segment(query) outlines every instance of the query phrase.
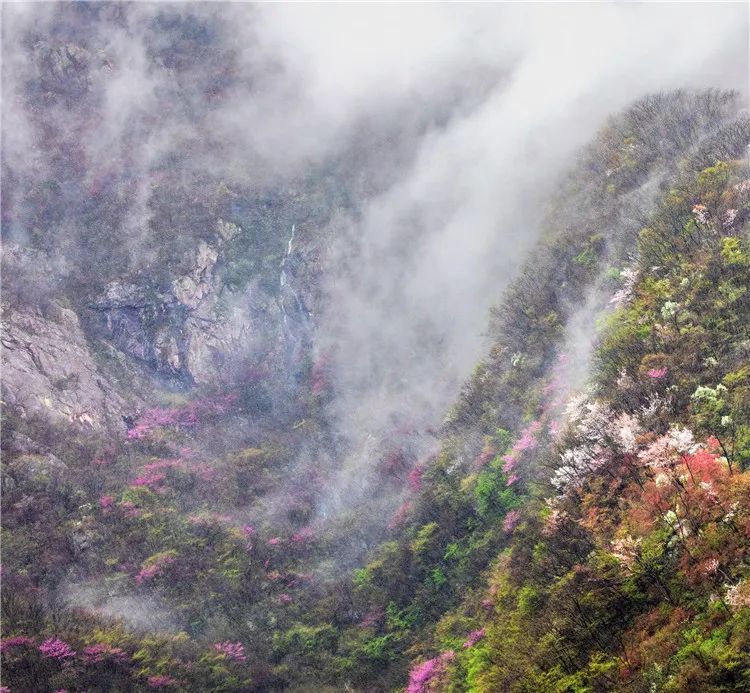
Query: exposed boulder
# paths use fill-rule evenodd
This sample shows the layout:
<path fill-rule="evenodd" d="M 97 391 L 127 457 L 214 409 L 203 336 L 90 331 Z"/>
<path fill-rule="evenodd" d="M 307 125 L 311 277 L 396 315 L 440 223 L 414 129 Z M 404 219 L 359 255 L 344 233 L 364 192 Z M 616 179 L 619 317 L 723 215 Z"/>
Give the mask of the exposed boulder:
<path fill-rule="evenodd" d="M 4 307 L 2 342 L 3 372 L 3 402 L 21 417 L 34 414 L 59 422 L 70 422 L 86 428 L 123 427 L 122 414 L 132 409 L 133 403 L 126 400 L 120 392 L 128 392 L 107 378 L 98 366 L 75 311 L 53 303 L 55 309 L 44 314 L 27 307 Z"/>
<path fill-rule="evenodd" d="M 96 330 L 124 353 L 146 364 L 158 373 L 173 377 L 185 383 L 206 383 L 221 377 L 224 368 L 262 347 L 263 340 L 270 337 L 254 324 L 258 317 L 266 325 L 269 312 L 276 310 L 269 298 L 252 285 L 237 293 L 227 292 L 216 277 L 223 245 L 238 233 L 238 226 L 220 219 L 217 223 L 214 238 L 211 242 L 200 240 L 194 252 L 183 261 L 179 275 L 165 288 L 147 288 L 125 280 L 111 282 L 98 300 L 91 305 Z"/>

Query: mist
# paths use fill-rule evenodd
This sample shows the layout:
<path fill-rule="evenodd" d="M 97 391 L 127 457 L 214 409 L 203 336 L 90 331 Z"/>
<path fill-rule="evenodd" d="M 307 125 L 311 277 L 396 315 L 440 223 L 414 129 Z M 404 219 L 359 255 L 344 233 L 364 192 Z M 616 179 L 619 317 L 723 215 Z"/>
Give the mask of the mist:
<path fill-rule="evenodd" d="M 272 373 L 269 401 L 297 396 L 306 362 L 326 364 L 329 390 L 322 417 L 329 428 L 313 441 L 295 442 L 289 484 L 272 490 L 254 509 L 238 508 L 243 524 L 272 523 L 285 516 L 284 500 L 308 483 L 297 470 L 324 470 L 308 526 L 337 522 L 366 506 L 377 540 L 409 489 L 382 482 L 382 459 L 394 450 L 408 457 L 410 468 L 426 464 L 440 449 L 440 426 L 475 366 L 489 352 L 488 317 L 543 235 L 550 196 L 574 165 L 582 148 L 613 115 L 646 94 L 677 89 L 728 89 L 748 101 L 748 7 L 730 3 L 496 3 L 492 4 L 6 3 L 2 8 L 3 241 L 7 249 L 35 248 L 50 259 L 3 278 L 5 293 L 31 302 L 67 291 L 89 309 L 114 285 L 172 286 L 203 241 L 216 251 L 216 274 L 229 271 L 232 251 L 255 262 L 251 223 L 271 229 L 268 252 L 242 287 L 215 289 L 241 340 L 216 381 L 164 365 L 153 389 L 186 396 L 201 386 L 233 383 L 250 367 Z M 70 603 L 124 619 L 134 629 L 183 627 L 160 601 L 144 605 L 94 588 L 66 586 Z M 583 386 L 596 340 L 595 321 L 608 304 L 599 281 L 569 322 L 563 350 L 571 356 L 565 389 Z M 270 414 L 240 413 L 237 428 L 261 438 L 278 407 Z M 198 443 L 196 457 L 223 454 L 236 440 L 223 432 Z M 335 557 L 348 566 L 369 547 L 365 530 Z M 240 240 L 216 240 L 217 219 L 235 215 Z M 632 197 L 633 215 L 658 195 L 657 176 Z M 290 438 L 306 424 L 290 415 L 281 422 Z M 256 216 L 239 221 L 249 198 Z"/>

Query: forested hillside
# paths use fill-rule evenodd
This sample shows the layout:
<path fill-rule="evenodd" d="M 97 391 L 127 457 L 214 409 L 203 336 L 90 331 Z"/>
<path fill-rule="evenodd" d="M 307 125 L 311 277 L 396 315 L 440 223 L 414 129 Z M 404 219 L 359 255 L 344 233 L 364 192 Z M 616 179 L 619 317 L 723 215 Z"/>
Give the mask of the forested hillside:
<path fill-rule="evenodd" d="M 251 386 L 213 389 L 141 411 L 121 438 L 69 434 L 33 418 L 4 417 L 4 680 L 11 690 L 252 690 L 336 688 L 345 682 L 359 690 L 628 690 L 744 690 L 748 684 L 750 588 L 747 583 L 750 379 L 748 356 L 750 171 L 744 156 L 749 124 L 732 118 L 732 95 L 710 93 L 651 96 L 611 122 L 582 156 L 550 206 L 546 235 L 493 315 L 491 353 L 474 374 L 445 424 L 439 453 L 419 460 L 408 450 L 408 434 L 382 459 L 385 487 L 404 501 L 393 516 L 381 518 L 380 543 L 349 574 L 336 564 L 359 531 L 371 535 L 372 517 L 349 515 L 331 524 L 313 519 L 315 488 L 325 489 L 325 471 L 289 462 L 295 449 L 325 435 L 326 364 L 314 364 L 301 387 L 298 423 L 279 428 L 278 419 L 241 435 Z M 260 527 L 242 521 L 262 509 Z"/>
<path fill-rule="evenodd" d="M 454 140 L 488 89 L 518 89 L 507 57 L 483 71 L 464 66 L 337 131 L 322 146 L 305 102 L 299 121 L 283 111 L 300 85 L 253 30 L 238 34 L 231 22 L 260 13 L 141 8 L 105 3 L 50 5 L 42 23 L 18 21 L 4 37 L 2 239 L 2 693 L 126 691 L 590 692 L 746 691 L 750 689 L 750 125 L 738 94 L 719 89 L 657 91 L 614 113 L 572 158 L 564 145 L 544 160 L 531 136 L 490 176 Z M 431 188 L 431 144 L 447 134 L 459 162 L 445 188 Z M 485 315 L 485 341 L 458 333 L 474 322 L 462 312 Z M 500 199 L 498 220 L 483 193 L 464 209 L 473 185 Z M 285 128 L 257 116 L 268 98 Z M 456 237 L 430 226 L 438 219 L 459 229 Z M 473 372 L 464 371 L 466 355 L 482 352 Z M 407 174 L 427 159 L 428 180 Z M 558 157 L 565 173 L 542 166 Z"/>

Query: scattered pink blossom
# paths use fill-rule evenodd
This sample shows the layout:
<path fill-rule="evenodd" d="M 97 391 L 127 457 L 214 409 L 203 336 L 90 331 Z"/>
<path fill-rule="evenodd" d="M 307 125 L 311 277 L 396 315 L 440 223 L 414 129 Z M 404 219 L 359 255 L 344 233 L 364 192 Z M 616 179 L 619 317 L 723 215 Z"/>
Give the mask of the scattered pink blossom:
<path fill-rule="evenodd" d="M 416 493 L 420 491 L 422 486 L 422 478 L 424 473 L 424 469 L 421 465 L 413 468 L 409 473 L 408 480 L 409 486 L 412 491 Z"/>
<path fill-rule="evenodd" d="M 521 515 L 520 510 L 514 509 L 509 511 L 505 516 L 502 527 L 504 532 L 508 534 L 512 533 L 520 520 Z"/>
<path fill-rule="evenodd" d="M 140 571 L 135 577 L 135 581 L 139 584 L 152 579 L 162 574 L 166 568 L 172 565 L 175 561 L 175 556 L 170 553 L 165 552 L 154 556 L 147 560 L 146 564 L 143 565 Z"/>
<path fill-rule="evenodd" d="M 655 379 L 659 379 L 663 378 L 668 374 L 668 370 L 665 366 L 660 368 L 653 368 L 648 370 L 647 374 L 649 378 Z"/>
<path fill-rule="evenodd" d="M 537 445 L 536 435 L 541 428 L 541 422 L 537 421 L 534 421 L 521 432 L 521 436 L 517 442 L 513 445 L 513 452 L 516 453 L 535 448 Z"/>
<path fill-rule="evenodd" d="M 474 645 L 485 637 L 485 628 L 481 628 L 473 631 L 468 634 L 467 639 L 463 644 L 463 648 L 469 648 L 474 646 Z"/>
<path fill-rule="evenodd" d="M 133 502 L 129 501 L 123 501 L 118 505 L 124 512 L 127 517 L 139 517 L 141 514 L 141 510 L 137 508 Z"/>
<path fill-rule="evenodd" d="M 502 457 L 502 459 L 504 462 L 503 468 L 503 472 L 507 474 L 508 473 L 513 470 L 518 460 L 511 454 L 507 454 Z"/>
<path fill-rule="evenodd" d="M 195 400 L 185 405 L 172 408 L 155 408 L 147 409 L 138 419 L 135 425 L 128 430 L 127 436 L 131 439 L 138 439 L 146 437 L 155 429 L 165 427 L 191 428 L 197 424 L 202 417 L 226 413 L 237 400 L 237 395 L 230 394 L 222 397 L 209 400 Z"/>
<path fill-rule="evenodd" d="M 292 543 L 297 544 L 304 544 L 309 542 L 315 538 L 315 530 L 311 527 L 303 527 L 294 534 L 292 535 L 291 539 Z"/>
<path fill-rule="evenodd" d="M 506 484 L 507 486 L 511 486 L 515 484 L 521 478 L 516 474 L 510 474 L 507 478 Z"/>
<path fill-rule="evenodd" d="M 240 642 L 231 642 L 228 641 L 214 644 L 214 649 L 219 653 L 234 661 L 244 662 L 246 658 L 244 647 Z"/>
<path fill-rule="evenodd" d="M 281 544 L 283 540 L 279 537 L 275 537 L 270 539 L 269 539 L 267 543 L 272 546 L 276 546 Z"/>
<path fill-rule="evenodd" d="M 481 603 L 482 608 L 489 611 L 494 609 L 494 601 L 491 599 L 484 599 Z"/>
<path fill-rule="evenodd" d="M 83 651 L 83 658 L 92 662 L 101 662 L 108 659 L 123 661 L 128 660 L 128 654 L 119 648 L 113 647 L 108 644 L 103 643 L 85 647 Z"/>
<path fill-rule="evenodd" d="M 149 472 L 166 469 L 186 469 L 186 463 L 180 459 L 171 458 L 169 459 L 160 459 L 143 466 L 144 471 Z"/>
<path fill-rule="evenodd" d="M 485 447 L 475 460 L 474 463 L 476 468 L 481 468 L 483 467 L 494 458 L 497 453 L 498 452 L 489 446 L 485 446 Z"/>
<path fill-rule="evenodd" d="M 114 496 L 105 495 L 99 498 L 99 503 L 101 508 L 106 509 L 110 508 L 114 503 Z"/>
<path fill-rule="evenodd" d="M 405 523 L 411 509 L 411 504 L 409 501 L 405 501 L 392 517 L 388 524 L 388 529 L 393 529 L 402 525 Z"/>
<path fill-rule="evenodd" d="M 132 486 L 142 486 L 153 490 L 161 487 L 161 484 L 166 480 L 166 474 L 158 472 L 148 472 L 132 481 Z"/>
<path fill-rule="evenodd" d="M 287 605 L 293 602 L 293 600 L 292 596 L 287 593 L 283 593 L 279 595 L 278 600 L 281 604 L 286 605 Z"/>
<path fill-rule="evenodd" d="M 69 644 L 57 638 L 49 638 L 40 645 L 38 649 L 45 658 L 55 659 L 61 661 L 74 656 L 75 652 Z"/>
<path fill-rule="evenodd" d="M 406 693 L 427 693 L 429 689 L 427 687 L 431 680 L 442 673 L 445 669 L 446 665 L 455 657 L 455 652 L 449 651 L 414 667 L 410 672 Z"/>
<path fill-rule="evenodd" d="M 20 647 L 26 647 L 33 646 L 34 642 L 30 637 L 23 635 L 14 636 L 0 640 L 0 652 L 3 652 L 9 649 Z"/>

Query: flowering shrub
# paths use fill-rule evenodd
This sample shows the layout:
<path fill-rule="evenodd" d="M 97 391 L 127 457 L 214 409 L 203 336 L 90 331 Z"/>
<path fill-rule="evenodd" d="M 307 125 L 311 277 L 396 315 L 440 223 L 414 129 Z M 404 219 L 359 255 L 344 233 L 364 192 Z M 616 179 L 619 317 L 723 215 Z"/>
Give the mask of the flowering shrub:
<path fill-rule="evenodd" d="M 102 643 L 97 645 L 88 646 L 83 649 L 82 658 L 87 661 L 94 662 L 101 662 L 107 660 L 114 660 L 123 662 L 129 659 L 128 654 L 121 649 L 114 647 L 108 644 Z"/>
<path fill-rule="evenodd" d="M 0 653 L 14 648 L 25 647 L 30 647 L 34 645 L 33 639 L 24 635 L 17 635 L 19 636 L 14 636 L 0 640 Z"/>
<path fill-rule="evenodd" d="M 466 640 L 463 644 L 462 647 L 466 649 L 472 647 L 485 637 L 485 628 L 480 628 L 469 633 Z"/>
<path fill-rule="evenodd" d="M 99 502 L 101 509 L 107 509 L 112 507 L 114 503 L 114 497 L 109 495 L 105 495 L 100 497 Z"/>
<path fill-rule="evenodd" d="M 312 527 L 304 527 L 299 530 L 292 535 L 291 540 L 292 544 L 305 544 L 311 541 L 315 538 L 315 531 Z"/>
<path fill-rule="evenodd" d="M 197 425 L 202 417 L 219 415 L 227 412 L 235 404 L 238 399 L 236 395 L 231 394 L 218 398 L 203 400 L 195 400 L 183 406 L 171 408 L 155 408 L 147 409 L 137 420 L 134 426 L 128 430 L 127 437 L 131 439 L 138 439 L 146 437 L 156 429 L 166 427 L 191 428 Z"/>
<path fill-rule="evenodd" d="M 75 656 L 75 652 L 69 644 L 57 638 L 48 638 L 38 648 L 43 657 L 60 661 L 63 661 L 71 658 Z"/>
<path fill-rule="evenodd" d="M 224 655 L 228 659 L 240 662 L 244 662 L 246 658 L 244 647 L 240 642 L 231 642 L 227 641 L 214 644 L 214 650 L 220 654 Z"/>
<path fill-rule="evenodd" d="M 140 570 L 135 577 L 136 583 L 141 584 L 149 581 L 158 576 L 162 575 L 167 568 L 173 565 L 176 559 L 176 552 L 173 550 L 169 550 L 154 555 L 145 560 Z"/>
<path fill-rule="evenodd" d="M 429 684 L 444 671 L 446 666 L 455 656 L 455 652 L 451 651 L 447 651 L 435 658 L 428 660 L 412 669 L 409 676 L 409 681 L 406 689 L 407 693 L 426 693 L 430 690 Z"/>
<path fill-rule="evenodd" d="M 503 521 L 502 528 L 504 533 L 508 534 L 512 533 L 515 528 L 520 520 L 521 514 L 519 510 L 515 509 L 508 511 Z"/>
<path fill-rule="evenodd" d="M 405 501 L 394 514 L 389 521 L 388 526 L 389 529 L 394 529 L 404 524 L 406 521 L 411 510 L 412 505 L 410 501 Z"/>
<path fill-rule="evenodd" d="M 536 436 L 541 429 L 542 425 L 540 421 L 534 421 L 521 432 L 521 437 L 516 442 L 513 447 L 513 453 L 519 453 L 523 451 L 535 448 L 538 443 Z"/>

